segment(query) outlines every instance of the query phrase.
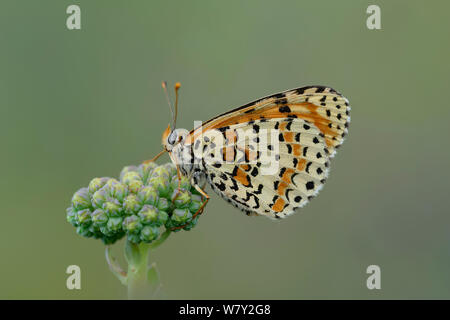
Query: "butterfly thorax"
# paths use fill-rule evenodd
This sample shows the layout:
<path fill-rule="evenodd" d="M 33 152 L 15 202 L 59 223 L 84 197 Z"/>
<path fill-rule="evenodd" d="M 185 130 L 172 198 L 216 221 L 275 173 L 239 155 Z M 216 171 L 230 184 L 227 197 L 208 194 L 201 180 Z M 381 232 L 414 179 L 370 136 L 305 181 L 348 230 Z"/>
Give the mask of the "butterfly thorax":
<path fill-rule="evenodd" d="M 192 150 L 191 145 L 188 145 L 184 143 L 179 143 L 172 149 L 171 156 L 172 160 L 180 169 L 181 173 L 185 176 L 190 176 L 193 171 L 194 167 Z"/>
<path fill-rule="evenodd" d="M 193 145 L 191 142 L 191 137 L 186 129 L 174 129 L 163 141 L 163 143 L 170 156 L 173 163 L 178 166 L 182 175 L 188 177 L 193 185 L 204 185 L 206 180 L 206 175 L 204 165 L 201 155 L 195 155 L 193 149 Z"/>
<path fill-rule="evenodd" d="M 192 185 L 198 185 L 203 188 L 207 180 L 207 176 L 205 168 L 204 163 L 201 158 L 194 155 L 192 144 L 179 143 L 173 150 L 171 154 L 172 160 L 180 169 L 181 174 L 189 178 Z"/>

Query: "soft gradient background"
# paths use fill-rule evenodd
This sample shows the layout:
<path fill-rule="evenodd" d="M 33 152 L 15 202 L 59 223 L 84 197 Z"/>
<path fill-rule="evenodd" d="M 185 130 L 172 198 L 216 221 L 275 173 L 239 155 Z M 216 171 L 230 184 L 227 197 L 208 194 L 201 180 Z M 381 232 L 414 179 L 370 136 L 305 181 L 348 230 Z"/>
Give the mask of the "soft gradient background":
<path fill-rule="evenodd" d="M 321 195 L 296 215 L 280 222 L 246 216 L 214 195 L 196 229 L 175 234 L 151 255 L 160 268 L 166 298 L 349 299 L 450 298 L 449 169 L 449 59 L 450 53 L 448 12 L 450 5 L 443 1 L 135 1 L 1 0 L 0 7 L 0 121 L 1 143 L 0 298 L 113 299 L 126 298 L 126 290 L 106 267 L 103 245 L 97 240 L 81 238 L 66 221 L 65 210 L 73 193 L 96 176 L 117 176 L 123 166 L 139 163 L 160 151 L 160 136 L 169 121 L 169 112 L 159 83 L 163 80 L 182 82 L 180 127 L 191 128 L 194 120 L 204 120 L 265 95 L 309 84 L 327 84 L 347 95 L 353 108 L 349 137 L 333 161 L 330 177 Z M 69 31 L 66 27 L 66 7 L 72 3 L 82 6 L 82 31 Z M 366 6 L 376 3 L 382 9 L 382 31 L 371 31 L 366 28 Z M 82 291 L 70 291 L 65 288 L 67 265 L 78 264 L 82 271 Z M 366 268 L 373 263 L 382 269 L 382 290 L 366 289 Z M 120 256 L 123 242 L 114 249 Z"/>

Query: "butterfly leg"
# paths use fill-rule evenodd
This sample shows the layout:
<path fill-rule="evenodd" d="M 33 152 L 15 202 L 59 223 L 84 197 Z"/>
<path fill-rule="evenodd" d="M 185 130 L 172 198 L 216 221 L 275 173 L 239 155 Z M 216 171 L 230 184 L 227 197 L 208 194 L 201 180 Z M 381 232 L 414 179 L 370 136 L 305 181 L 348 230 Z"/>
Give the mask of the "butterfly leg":
<path fill-rule="evenodd" d="M 172 204 L 176 200 L 180 193 L 181 185 L 181 173 L 178 165 L 176 164 L 177 173 L 178 183 L 177 191 L 175 195 L 172 200 Z"/>
<path fill-rule="evenodd" d="M 153 158 L 145 161 L 142 163 L 147 164 L 153 162 L 154 162 L 162 155 L 167 151 L 164 149 Z"/>
<path fill-rule="evenodd" d="M 210 196 L 197 185 L 194 185 L 195 189 L 203 196 L 204 200 L 201 206 L 193 216 L 194 219 L 197 215 L 202 213 L 204 208 L 208 202 L 210 198 Z"/>
<path fill-rule="evenodd" d="M 197 185 L 195 185 L 194 188 L 201 194 L 204 199 L 201 206 L 200 207 L 192 217 L 193 220 L 195 217 L 203 212 L 204 208 L 208 202 L 210 198 L 210 196 Z M 185 224 L 180 226 L 178 226 L 170 229 L 171 231 L 184 228 L 187 225 Z"/>

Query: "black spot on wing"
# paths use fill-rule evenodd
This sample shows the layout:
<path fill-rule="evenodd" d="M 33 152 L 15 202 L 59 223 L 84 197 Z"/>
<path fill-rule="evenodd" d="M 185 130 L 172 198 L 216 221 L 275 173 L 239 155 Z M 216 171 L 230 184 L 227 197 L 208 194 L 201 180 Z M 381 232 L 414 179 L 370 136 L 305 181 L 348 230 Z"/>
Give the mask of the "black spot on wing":
<path fill-rule="evenodd" d="M 283 105 L 285 106 L 281 106 L 279 109 L 279 112 L 284 113 L 290 113 L 291 111 L 290 107 L 286 105 Z"/>
<path fill-rule="evenodd" d="M 314 188 L 314 182 L 312 181 L 310 181 L 305 184 L 307 190 L 315 189 Z"/>
<path fill-rule="evenodd" d="M 286 126 L 286 130 L 289 131 L 291 130 L 291 126 L 293 121 L 292 120 L 288 121 L 288 122 Z"/>
<path fill-rule="evenodd" d="M 278 188 L 280 181 L 279 180 L 275 180 L 274 183 L 274 190 L 278 190 Z"/>
<path fill-rule="evenodd" d="M 287 146 L 288 152 L 290 155 L 292 152 L 292 146 L 289 144 L 285 145 Z"/>
<path fill-rule="evenodd" d="M 261 194 L 262 193 L 263 185 L 261 184 L 259 184 L 258 189 L 257 191 L 254 191 L 254 194 Z"/>
<path fill-rule="evenodd" d="M 311 166 L 312 162 L 308 162 L 305 169 L 306 172 L 309 173 L 309 167 Z"/>
<path fill-rule="evenodd" d="M 294 191 L 293 189 L 292 189 L 287 189 L 285 193 L 286 197 L 286 198 L 290 203 L 289 192 Z"/>
<path fill-rule="evenodd" d="M 303 150 L 303 157 L 305 157 L 307 153 L 308 147 L 304 147 Z"/>
<path fill-rule="evenodd" d="M 226 187 L 224 183 L 222 182 L 218 183 L 215 183 L 215 186 L 221 191 L 225 191 Z"/>

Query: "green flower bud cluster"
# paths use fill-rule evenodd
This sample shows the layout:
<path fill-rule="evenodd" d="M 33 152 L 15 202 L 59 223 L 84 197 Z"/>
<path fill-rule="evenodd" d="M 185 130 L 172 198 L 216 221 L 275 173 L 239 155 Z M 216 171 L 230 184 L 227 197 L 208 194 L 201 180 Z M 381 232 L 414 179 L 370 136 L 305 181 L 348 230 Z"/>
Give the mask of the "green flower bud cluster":
<path fill-rule="evenodd" d="M 171 162 L 160 166 L 154 163 L 146 163 L 139 166 L 129 166 L 124 168 L 120 175 L 120 181 L 113 178 L 95 178 L 90 182 L 88 187 L 79 189 L 72 197 L 71 205 L 67 210 L 67 221 L 76 227 L 77 233 L 83 236 L 100 239 L 106 244 L 111 244 L 125 236 L 133 243 L 149 243 L 159 238 L 165 228 L 173 231 L 188 230 L 192 229 L 197 223 L 199 216 L 193 217 L 202 205 L 202 199 L 200 195 L 190 184 L 189 180 L 184 176 L 179 183 L 175 166 Z"/>

